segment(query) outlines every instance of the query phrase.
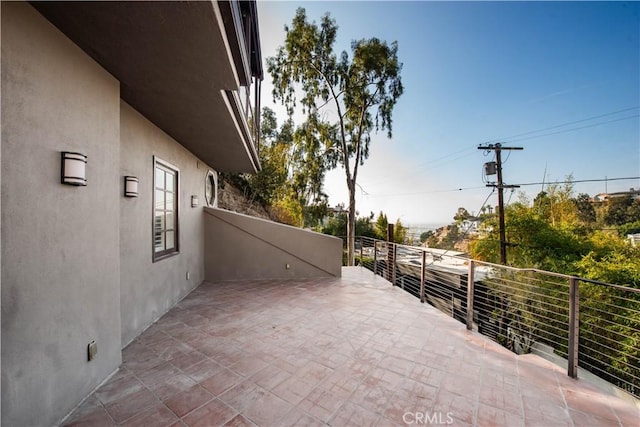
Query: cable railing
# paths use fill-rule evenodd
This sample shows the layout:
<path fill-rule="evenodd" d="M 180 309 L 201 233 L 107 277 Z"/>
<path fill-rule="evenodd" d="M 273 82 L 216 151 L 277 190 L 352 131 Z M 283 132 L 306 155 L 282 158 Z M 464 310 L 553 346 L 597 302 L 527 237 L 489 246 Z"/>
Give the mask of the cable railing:
<path fill-rule="evenodd" d="M 518 354 L 532 353 L 566 367 L 568 375 L 575 378 L 590 373 L 640 398 L 640 289 L 605 283 L 567 275 L 533 269 L 520 269 L 468 259 L 452 251 L 402 245 L 366 237 L 358 237 L 356 243 L 356 263 L 385 278 L 393 284 L 466 325 L 467 329 L 474 330 Z"/>

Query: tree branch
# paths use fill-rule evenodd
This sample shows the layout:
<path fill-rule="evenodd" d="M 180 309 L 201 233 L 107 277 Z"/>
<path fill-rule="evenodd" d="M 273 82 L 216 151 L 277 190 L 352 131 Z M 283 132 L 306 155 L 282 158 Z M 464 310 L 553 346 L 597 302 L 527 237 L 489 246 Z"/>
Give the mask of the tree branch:
<path fill-rule="evenodd" d="M 357 174 L 358 168 L 362 154 L 361 144 L 361 140 L 363 131 L 363 122 L 365 113 L 372 104 L 370 102 L 366 102 L 362 107 L 358 125 L 358 133 L 356 149 L 356 156 L 353 175 L 353 180 L 355 185 Z M 372 100 L 378 94 L 378 87 L 370 99 Z"/>
<path fill-rule="evenodd" d="M 353 192 L 354 186 L 351 181 L 352 179 L 348 155 L 344 125 L 344 119 L 338 99 L 333 87 L 325 74 L 311 61 L 308 62 L 314 70 L 323 78 L 332 95 L 332 97 L 335 103 L 340 124 L 341 144 L 343 159 L 343 163 L 348 184 L 349 190 Z"/>
<path fill-rule="evenodd" d="M 324 107 L 331 102 L 331 99 L 330 99 L 325 102 L 325 103 L 318 107 L 316 108 L 319 110 Z M 336 96 L 338 97 L 345 93 L 344 91 L 340 91 Z"/>

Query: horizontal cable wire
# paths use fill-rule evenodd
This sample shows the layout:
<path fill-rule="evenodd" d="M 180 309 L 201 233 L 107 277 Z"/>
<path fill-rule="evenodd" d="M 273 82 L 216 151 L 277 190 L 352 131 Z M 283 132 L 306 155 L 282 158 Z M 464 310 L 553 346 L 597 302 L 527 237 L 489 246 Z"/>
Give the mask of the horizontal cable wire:
<path fill-rule="evenodd" d="M 579 366 L 593 373 L 635 395 L 640 397 L 640 357 L 630 353 L 634 347 L 633 341 L 625 342 L 631 335 L 640 333 L 640 320 L 635 319 L 640 313 L 640 290 L 536 269 L 520 269 L 474 260 L 476 268 L 474 302 L 474 325 L 485 335 L 512 350 L 530 352 L 537 341 L 550 347 L 536 346 L 535 353 L 568 358 L 569 322 L 569 298 L 570 280 L 577 280 L 578 287 L 587 283 L 589 287 L 580 292 L 580 310 Z M 394 285 L 419 298 L 422 255 L 425 251 L 425 300 L 439 310 L 464 322 L 467 314 L 467 301 L 468 259 L 450 255 L 426 248 L 407 246 L 361 237 L 356 257 L 363 267 L 392 279 Z M 589 297 L 592 292 L 605 293 L 603 297 Z M 392 261 L 388 255 L 396 256 Z"/>

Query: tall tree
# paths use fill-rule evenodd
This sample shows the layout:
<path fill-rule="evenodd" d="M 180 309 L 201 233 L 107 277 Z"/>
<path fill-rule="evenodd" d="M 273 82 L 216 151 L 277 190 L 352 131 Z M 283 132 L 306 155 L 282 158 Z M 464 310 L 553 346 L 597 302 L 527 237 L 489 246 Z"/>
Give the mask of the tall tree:
<path fill-rule="evenodd" d="M 578 219 L 584 223 L 588 224 L 592 224 L 596 222 L 596 213 L 595 209 L 590 200 L 589 195 L 584 193 L 580 193 L 573 201 L 577 210 Z"/>
<path fill-rule="evenodd" d="M 262 109 L 261 126 L 261 149 L 259 155 L 262 168 L 259 173 L 243 175 L 246 179 L 250 188 L 251 197 L 256 198 L 266 205 L 273 205 L 284 196 L 282 192 L 288 182 L 288 171 L 287 167 L 290 162 L 290 154 L 292 142 L 291 132 L 292 122 L 288 121 L 278 130 L 277 120 L 274 111 L 266 107 Z"/>
<path fill-rule="evenodd" d="M 385 240 L 387 236 L 388 224 L 388 219 L 386 215 L 381 211 L 378 216 L 375 223 L 375 228 L 377 235 L 378 239 Z"/>
<path fill-rule="evenodd" d="M 640 220 L 640 200 L 635 200 L 630 197 L 616 197 L 610 199 L 607 203 L 607 211 L 604 220 L 607 225 L 621 225 Z"/>
<path fill-rule="evenodd" d="M 372 131 L 386 131 L 391 138 L 393 108 L 403 91 L 400 75 L 402 66 L 397 57 L 397 41 L 389 44 L 376 38 L 356 40 L 351 43 L 351 59 L 345 50 L 337 57 L 334 47 L 338 26 L 328 13 L 323 16 L 319 25 L 314 22 L 308 23 L 305 8 L 299 8 L 290 26 L 285 26 L 286 36 L 284 45 L 278 49 L 276 56 L 267 59 L 268 69 L 273 81 L 273 97 L 284 104 L 291 116 L 296 107 L 299 95 L 308 130 L 321 142 L 316 147 L 315 157 L 321 156 L 326 159 L 325 167 L 332 168 L 340 164 L 344 168 L 349 197 L 347 231 L 348 265 L 354 265 L 355 226 L 356 218 L 355 196 L 358 168 L 368 156 Z M 327 106 L 331 106 L 334 114 L 322 110 Z"/>
<path fill-rule="evenodd" d="M 458 224 L 462 223 L 465 220 L 469 219 L 471 216 L 467 210 L 463 207 L 459 207 L 456 214 L 453 218 Z"/>
<path fill-rule="evenodd" d="M 400 244 L 405 244 L 409 243 L 408 240 L 408 228 L 404 226 L 400 220 L 398 218 L 394 226 L 394 242 Z"/>
<path fill-rule="evenodd" d="M 314 133 L 308 131 L 308 126 L 296 127 L 292 119 L 286 120 L 279 129 L 274 111 L 265 106 L 262 111 L 262 119 L 260 161 L 263 169 L 255 174 L 244 174 L 236 176 L 234 182 L 244 189 L 246 195 L 270 207 L 272 217 L 280 222 L 303 227 L 316 226 L 326 213 L 327 207 L 327 197 L 323 190 L 322 185 L 327 168 L 325 164 L 327 159 L 315 155 L 319 141 Z"/>

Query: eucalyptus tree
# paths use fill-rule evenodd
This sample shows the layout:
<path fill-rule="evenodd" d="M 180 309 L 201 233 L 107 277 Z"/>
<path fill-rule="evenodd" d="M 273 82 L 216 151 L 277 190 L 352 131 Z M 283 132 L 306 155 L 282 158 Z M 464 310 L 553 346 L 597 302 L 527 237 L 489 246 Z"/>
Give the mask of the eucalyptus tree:
<path fill-rule="evenodd" d="M 275 56 L 267 59 L 268 69 L 273 81 L 273 99 L 282 102 L 291 116 L 300 103 L 305 121 L 306 131 L 315 135 L 320 144 L 314 145 L 316 152 L 308 157 L 316 161 L 319 168 L 334 169 L 339 163 L 344 169 L 349 196 L 347 228 L 348 265 L 353 265 L 356 215 L 355 199 L 358 170 L 368 156 L 372 132 L 385 131 L 390 139 L 392 134 L 392 111 L 403 90 L 400 74 L 402 66 L 397 57 L 397 41 L 389 44 L 376 38 L 356 40 L 351 43 L 351 58 L 345 50 L 338 56 L 334 49 L 338 26 L 328 13 L 323 16 L 319 25 L 314 22 L 308 22 L 305 9 L 299 7 L 290 27 L 285 25 L 286 36 L 284 45 L 279 47 Z"/>

